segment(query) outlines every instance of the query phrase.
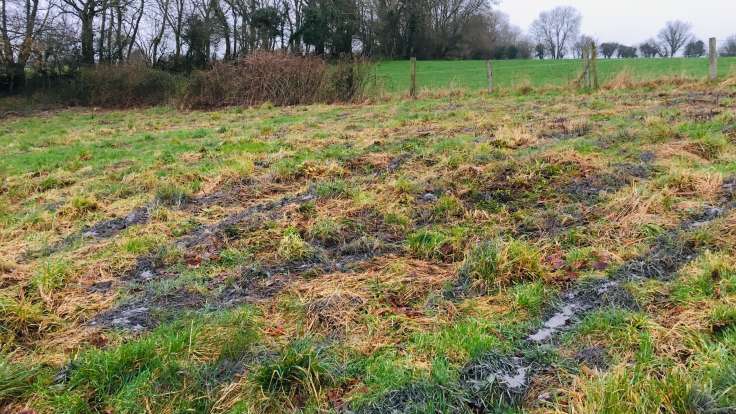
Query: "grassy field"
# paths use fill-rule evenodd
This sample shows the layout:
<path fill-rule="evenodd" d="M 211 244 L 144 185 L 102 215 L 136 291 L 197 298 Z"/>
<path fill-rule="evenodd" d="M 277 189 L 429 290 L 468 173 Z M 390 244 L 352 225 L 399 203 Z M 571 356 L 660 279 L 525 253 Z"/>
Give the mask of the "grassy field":
<path fill-rule="evenodd" d="M 584 94 L 564 90 L 554 94 L 426 93 L 417 101 L 388 100 L 366 104 L 185 112 L 166 107 L 123 111 L 58 110 L 0 121 L 0 407 L 0 411 L 50 413 L 267 413 L 316 412 L 398 413 L 561 412 L 578 413 L 731 412 L 736 400 L 736 83 L 685 82 Z"/>
<path fill-rule="evenodd" d="M 564 85 L 578 78 L 582 70 L 582 63 L 578 60 L 545 61 L 535 60 L 506 60 L 494 62 L 494 72 L 495 84 L 501 87 L 513 87 L 529 84 L 533 86 Z M 708 73 L 708 59 L 688 59 L 684 58 L 666 59 L 603 59 L 599 60 L 599 74 L 601 82 L 606 83 L 621 73 L 626 73 L 636 80 L 644 80 L 660 78 L 664 76 L 682 76 L 705 78 Z M 487 88 L 486 62 L 480 61 L 418 61 L 417 66 L 417 83 L 420 88 L 435 89 L 454 87 L 477 89 Z M 375 75 L 381 87 L 390 92 L 403 92 L 409 90 L 409 61 L 390 61 L 377 64 Z M 736 58 L 720 58 L 719 73 L 723 76 L 733 74 L 736 69 Z"/>

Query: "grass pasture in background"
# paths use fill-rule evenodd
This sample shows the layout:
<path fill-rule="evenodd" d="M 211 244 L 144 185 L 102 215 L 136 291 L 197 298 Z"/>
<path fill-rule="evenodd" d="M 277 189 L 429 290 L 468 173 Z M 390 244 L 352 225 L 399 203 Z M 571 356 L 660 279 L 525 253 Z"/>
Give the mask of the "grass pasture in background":
<path fill-rule="evenodd" d="M 582 71 L 582 62 L 576 59 L 565 60 L 501 60 L 493 62 L 495 85 L 499 87 L 513 87 L 526 84 L 534 86 L 563 85 L 577 78 Z M 628 71 L 635 80 L 645 80 L 671 76 L 706 77 L 708 69 L 708 62 L 706 58 L 689 58 L 657 59 L 640 58 L 636 59 L 599 59 L 599 74 L 601 83 L 607 82 L 623 71 Z M 480 89 L 487 87 L 487 80 L 485 60 L 469 60 L 465 61 L 417 61 L 417 81 L 419 89 L 439 89 L 453 87 Z M 386 61 L 378 64 L 374 75 L 379 85 L 387 92 L 409 91 L 409 61 Z M 724 76 L 736 71 L 736 58 L 719 58 L 719 75 Z"/>

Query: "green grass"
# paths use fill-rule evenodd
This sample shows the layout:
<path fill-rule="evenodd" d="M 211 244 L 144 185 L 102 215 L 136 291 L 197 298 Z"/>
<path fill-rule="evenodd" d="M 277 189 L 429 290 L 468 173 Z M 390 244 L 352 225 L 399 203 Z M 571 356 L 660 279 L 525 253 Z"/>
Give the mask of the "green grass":
<path fill-rule="evenodd" d="M 414 101 L 395 96 L 372 103 L 186 111 L 164 108 L 105 111 L 74 109 L 3 120 L 0 132 L 8 144 L 0 149 L 0 409 L 15 413 L 27 408 L 39 413 L 143 412 L 284 413 L 353 412 L 472 412 L 482 401 L 489 412 L 715 412 L 736 405 L 736 247 L 736 211 L 700 226 L 682 226 L 707 206 L 727 206 L 724 182 L 736 171 L 735 87 L 681 80 L 587 94 L 566 87 L 552 93 L 535 90 L 490 96 L 478 91 L 426 94 Z M 638 266 L 653 246 L 669 262 L 682 265 L 657 280 L 619 279 L 640 305 L 633 310 L 617 305 L 619 289 L 611 290 L 610 307 L 582 311 L 551 343 L 539 348 L 527 339 L 573 291 L 592 294 L 586 281 L 618 280 L 614 272 Z M 527 396 L 510 396 L 495 379 L 515 356 L 536 366 Z M 150 207 L 148 218 L 107 237 L 82 237 L 87 227 L 121 219 L 142 207 Z M 556 74 L 544 69 L 571 62 L 498 62 L 502 75 L 504 65 L 538 65 L 540 80 Z M 607 367 L 592 367 L 578 356 L 595 347 Z M 483 370 L 475 385 L 468 383 L 468 371 Z M 684 243 L 696 250 L 674 258 Z M 128 315 L 134 305 L 146 323 Z M 436 62 L 449 67 L 481 62 Z"/>
<path fill-rule="evenodd" d="M 57 412 L 80 413 L 105 408 L 128 413 L 138 412 L 143 404 L 149 404 L 154 411 L 201 412 L 211 409 L 213 403 L 211 392 L 219 386 L 218 376 L 235 374 L 226 374 L 223 368 L 248 356 L 256 346 L 258 335 L 254 328 L 253 314 L 245 310 L 214 316 L 209 316 L 161 327 L 151 334 L 109 349 L 90 350 L 79 355 L 70 365 L 68 382 L 62 392 L 53 387 L 41 391 L 39 396 Z M 21 374 L 14 374 L 13 381 L 20 386 Z"/>
<path fill-rule="evenodd" d="M 494 61 L 494 83 L 499 87 L 515 87 L 529 84 L 534 86 L 555 85 L 564 85 L 577 78 L 582 70 L 580 61 L 571 59 L 559 61 L 519 60 Z M 666 76 L 682 75 L 703 78 L 708 74 L 708 63 L 706 59 L 677 58 L 673 59 L 600 59 L 599 64 L 599 79 L 604 83 L 623 71 L 628 71 L 634 79 L 646 80 Z M 487 87 L 487 79 L 485 61 L 477 60 L 468 61 L 418 61 L 417 66 L 417 82 L 420 89 L 439 89 L 451 87 L 482 89 Z M 377 64 L 375 75 L 380 86 L 391 92 L 403 92 L 409 90 L 409 61 L 388 61 Z M 736 68 L 736 58 L 721 58 L 719 62 L 719 72 L 721 76 L 733 73 Z"/>

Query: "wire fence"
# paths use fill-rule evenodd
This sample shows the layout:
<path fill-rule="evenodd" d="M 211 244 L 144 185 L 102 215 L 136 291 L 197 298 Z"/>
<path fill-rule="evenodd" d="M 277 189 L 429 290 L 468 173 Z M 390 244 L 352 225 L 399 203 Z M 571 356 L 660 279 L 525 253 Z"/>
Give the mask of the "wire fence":
<path fill-rule="evenodd" d="M 558 86 L 568 84 L 579 78 L 583 69 L 583 62 L 577 58 L 557 61 L 523 60 L 493 61 L 493 84 L 498 87 L 515 87 L 523 85 L 538 86 Z M 707 58 L 639 58 L 635 59 L 598 59 L 598 72 L 601 83 L 609 82 L 623 72 L 635 80 L 649 80 L 671 76 L 681 76 L 703 78 L 708 77 L 709 63 Z M 417 88 L 421 90 L 450 88 L 483 89 L 488 87 L 488 78 L 485 60 L 469 60 L 467 61 L 418 61 L 416 65 L 416 76 Z M 374 76 L 374 81 L 377 88 L 387 92 L 407 92 L 410 88 L 410 61 L 390 61 L 377 64 Z M 718 76 L 728 76 L 736 73 L 736 58 L 719 58 Z"/>

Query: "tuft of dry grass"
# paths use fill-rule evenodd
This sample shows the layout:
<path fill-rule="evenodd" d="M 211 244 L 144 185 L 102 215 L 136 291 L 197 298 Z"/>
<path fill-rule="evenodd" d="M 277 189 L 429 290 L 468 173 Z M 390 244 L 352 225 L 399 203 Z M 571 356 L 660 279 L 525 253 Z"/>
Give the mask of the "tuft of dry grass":
<path fill-rule="evenodd" d="M 603 85 L 604 89 L 612 90 L 629 89 L 635 86 L 635 82 L 633 74 L 630 69 L 626 68 L 620 71 L 610 80 Z"/>
<path fill-rule="evenodd" d="M 538 137 L 532 132 L 528 131 L 525 127 L 519 127 L 503 126 L 495 131 L 492 143 L 495 145 L 503 148 L 516 149 L 529 146 L 534 145 L 539 141 Z"/>

